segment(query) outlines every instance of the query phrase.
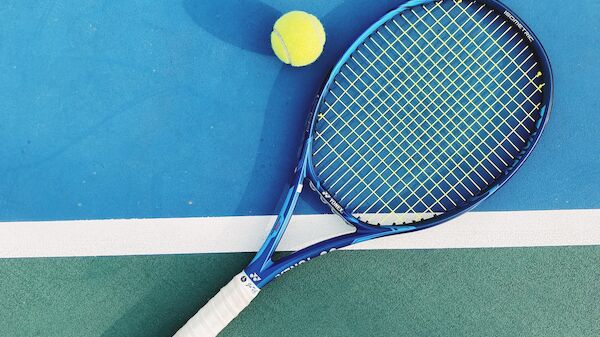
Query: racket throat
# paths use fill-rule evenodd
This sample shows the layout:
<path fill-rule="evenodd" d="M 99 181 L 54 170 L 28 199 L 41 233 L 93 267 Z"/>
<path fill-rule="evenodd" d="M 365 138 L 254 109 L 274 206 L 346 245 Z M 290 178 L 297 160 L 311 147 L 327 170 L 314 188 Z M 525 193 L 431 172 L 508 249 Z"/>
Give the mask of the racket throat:
<path fill-rule="evenodd" d="M 305 159 L 300 161 L 295 171 L 291 185 L 288 191 L 283 204 L 274 224 L 265 241 L 251 262 L 246 269 L 247 275 L 256 275 L 253 279 L 257 278 L 256 284 L 260 289 L 267 281 L 262 275 L 265 270 L 273 266 L 274 263 L 272 258 L 286 230 L 298 201 L 299 196 L 303 189 L 303 182 L 306 176 L 306 170 L 307 160 Z M 274 278 L 270 276 L 269 280 Z"/>

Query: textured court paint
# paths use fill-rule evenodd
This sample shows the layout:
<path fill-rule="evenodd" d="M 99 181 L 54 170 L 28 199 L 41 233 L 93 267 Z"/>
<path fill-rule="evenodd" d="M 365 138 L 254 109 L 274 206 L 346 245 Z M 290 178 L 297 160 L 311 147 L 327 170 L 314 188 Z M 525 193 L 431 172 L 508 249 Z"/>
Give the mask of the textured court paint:
<path fill-rule="evenodd" d="M 600 286 L 600 246 L 532 249 L 479 249 L 412 251 L 337 252 L 297 268 L 265 288 L 249 308 L 223 332 L 222 337 L 296 336 L 461 337 L 496 336 L 561 337 L 565 336 L 594 337 L 600 335 L 600 294 L 597 290 Z M 165 337 L 170 335 L 242 267 L 252 256 L 248 254 L 210 254 L 204 255 L 102 258 L 75 258 L 20 260 L 0 260 L 0 267 L 3 271 L 0 292 L 3 304 L 12 310 L 0 310 L 0 330 L 4 336 L 85 337 Z"/>

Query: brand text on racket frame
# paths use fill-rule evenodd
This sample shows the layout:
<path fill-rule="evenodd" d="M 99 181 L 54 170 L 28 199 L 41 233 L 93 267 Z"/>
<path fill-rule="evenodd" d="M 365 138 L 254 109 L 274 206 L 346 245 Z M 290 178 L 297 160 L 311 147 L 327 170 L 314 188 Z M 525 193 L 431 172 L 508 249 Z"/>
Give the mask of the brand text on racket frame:
<path fill-rule="evenodd" d="M 275 279 L 276 278 L 291 270 L 300 265 L 306 262 L 308 262 L 312 259 L 309 257 L 305 258 L 307 259 L 303 259 L 286 268 L 279 273 L 275 275 Z M 328 253 L 336 250 L 336 248 L 332 248 L 332 249 L 324 251 L 319 254 L 319 256 L 322 256 Z"/>

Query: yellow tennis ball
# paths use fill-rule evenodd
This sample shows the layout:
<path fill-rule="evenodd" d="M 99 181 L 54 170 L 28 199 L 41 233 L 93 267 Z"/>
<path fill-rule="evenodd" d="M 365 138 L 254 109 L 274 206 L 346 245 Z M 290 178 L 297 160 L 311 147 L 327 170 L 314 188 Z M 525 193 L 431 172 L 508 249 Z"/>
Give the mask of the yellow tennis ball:
<path fill-rule="evenodd" d="M 322 53 L 326 38 L 324 29 L 321 23 L 315 16 L 302 11 L 292 11 L 285 14 L 276 21 L 271 36 L 271 45 L 276 56 L 285 63 L 297 67 L 305 66 L 314 62 Z"/>

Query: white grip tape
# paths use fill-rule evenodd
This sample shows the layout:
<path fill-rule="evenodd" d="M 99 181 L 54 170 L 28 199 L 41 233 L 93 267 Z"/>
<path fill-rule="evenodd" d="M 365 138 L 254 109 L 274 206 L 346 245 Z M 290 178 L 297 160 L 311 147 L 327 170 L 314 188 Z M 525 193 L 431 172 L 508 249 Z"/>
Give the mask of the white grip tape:
<path fill-rule="evenodd" d="M 241 273 L 236 276 L 224 287 L 195 315 L 173 336 L 175 337 L 212 337 L 216 336 L 254 299 L 260 290 L 250 279 L 243 270 Z"/>

